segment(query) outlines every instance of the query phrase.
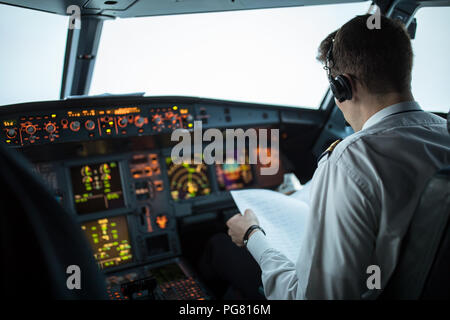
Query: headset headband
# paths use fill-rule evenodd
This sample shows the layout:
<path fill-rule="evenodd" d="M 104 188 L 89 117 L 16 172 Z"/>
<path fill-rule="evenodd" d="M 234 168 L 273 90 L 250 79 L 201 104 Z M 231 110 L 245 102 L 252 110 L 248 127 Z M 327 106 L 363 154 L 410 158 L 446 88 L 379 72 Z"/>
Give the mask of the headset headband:
<path fill-rule="evenodd" d="M 340 102 L 347 100 L 351 100 L 353 95 L 352 90 L 351 84 L 347 78 L 343 75 L 339 75 L 333 78 L 331 74 L 331 68 L 335 65 L 332 52 L 335 38 L 331 38 L 331 44 L 326 56 L 326 64 L 324 68 L 327 72 L 330 88 L 335 98 Z"/>
<path fill-rule="evenodd" d="M 335 39 L 333 37 L 331 40 L 331 44 L 326 56 L 326 64 L 324 67 L 324 68 L 327 72 L 328 76 L 331 77 L 331 67 L 334 67 L 334 63 L 333 56 L 332 52 Z M 333 66 L 331 66 L 331 61 L 333 64 Z"/>

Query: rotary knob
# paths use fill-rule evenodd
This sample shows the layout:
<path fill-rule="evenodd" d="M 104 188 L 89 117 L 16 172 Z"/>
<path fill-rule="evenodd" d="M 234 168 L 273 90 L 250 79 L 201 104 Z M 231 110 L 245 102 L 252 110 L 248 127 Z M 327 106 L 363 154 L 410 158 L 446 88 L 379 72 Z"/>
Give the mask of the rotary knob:
<path fill-rule="evenodd" d="M 134 120 L 136 127 L 140 127 L 139 128 L 143 126 L 145 122 L 145 119 L 144 118 L 140 116 L 136 116 L 135 118 L 135 122 Z"/>
<path fill-rule="evenodd" d="M 157 125 L 163 124 L 162 123 L 162 119 L 159 115 L 155 115 L 153 118 L 153 122 Z"/>
<path fill-rule="evenodd" d="M 120 127 L 124 127 L 126 126 L 128 122 L 127 117 L 119 117 L 118 124 Z"/>
<path fill-rule="evenodd" d="M 26 133 L 30 134 L 28 135 L 34 135 L 32 134 L 36 133 L 36 127 L 33 125 L 27 125 L 25 129 Z"/>
<path fill-rule="evenodd" d="M 54 133 L 56 130 L 56 126 L 54 125 L 55 124 L 50 122 L 46 124 L 44 128 L 45 128 L 46 131 L 50 134 Z"/>
<path fill-rule="evenodd" d="M 95 122 L 92 120 L 87 120 L 85 123 L 85 128 L 90 131 L 94 129 L 95 127 Z"/>
<path fill-rule="evenodd" d="M 7 136 L 10 138 L 14 138 L 16 136 L 17 132 L 15 128 L 9 128 L 7 131 Z"/>
<path fill-rule="evenodd" d="M 80 122 L 78 121 L 72 121 L 70 124 L 70 129 L 73 131 L 79 131 L 80 127 Z"/>

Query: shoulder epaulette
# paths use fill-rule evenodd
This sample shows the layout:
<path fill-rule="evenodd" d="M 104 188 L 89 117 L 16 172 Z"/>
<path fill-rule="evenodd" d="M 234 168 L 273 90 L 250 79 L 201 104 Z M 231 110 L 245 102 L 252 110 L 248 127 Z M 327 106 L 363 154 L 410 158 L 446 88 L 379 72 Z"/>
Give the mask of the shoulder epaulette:
<path fill-rule="evenodd" d="M 341 139 L 339 139 L 335 141 L 320 155 L 320 156 L 317 161 L 319 162 L 325 155 L 330 155 L 338 144 L 343 140 Z"/>

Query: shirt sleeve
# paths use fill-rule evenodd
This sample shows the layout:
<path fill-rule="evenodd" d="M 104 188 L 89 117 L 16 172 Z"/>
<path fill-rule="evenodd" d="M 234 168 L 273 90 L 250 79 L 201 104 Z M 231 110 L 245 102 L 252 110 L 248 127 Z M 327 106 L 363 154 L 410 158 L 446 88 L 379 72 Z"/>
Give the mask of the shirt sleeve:
<path fill-rule="evenodd" d="M 267 299 L 360 299 L 366 290 L 366 269 L 371 263 L 376 235 L 376 225 L 374 202 L 369 196 L 363 181 L 344 165 L 339 166 L 333 161 L 325 159 L 319 162 L 319 166 L 314 175 L 311 187 L 311 210 L 298 260 L 293 262 L 271 246 L 261 232 L 254 233 L 248 242 L 248 249 L 261 267 L 262 273 L 262 281 Z"/>
<path fill-rule="evenodd" d="M 298 281 L 296 274 L 296 265 L 280 252 L 272 247 L 264 235 L 261 231 L 257 231 L 248 239 L 247 247 L 250 252 L 259 265 L 262 271 L 262 281 L 266 298 L 269 299 L 280 299 L 284 300 L 289 299 L 298 299 L 297 289 Z"/>

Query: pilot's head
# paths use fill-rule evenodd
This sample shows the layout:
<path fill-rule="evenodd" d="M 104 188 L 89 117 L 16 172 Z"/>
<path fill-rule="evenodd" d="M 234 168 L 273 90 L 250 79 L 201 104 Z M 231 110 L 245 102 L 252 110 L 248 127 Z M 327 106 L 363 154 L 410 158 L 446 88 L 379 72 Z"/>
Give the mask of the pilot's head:
<path fill-rule="evenodd" d="M 379 28 L 368 28 L 368 20 L 372 16 L 364 15 L 353 18 L 336 31 L 327 36 L 320 45 L 317 59 L 324 64 L 327 71 L 331 87 L 337 104 L 344 114 L 346 119 L 355 131 L 359 131 L 364 123 L 370 115 L 382 108 L 403 101 L 413 100 L 411 92 L 411 75 L 413 55 L 409 35 L 402 24 L 394 20 L 381 16 Z"/>

